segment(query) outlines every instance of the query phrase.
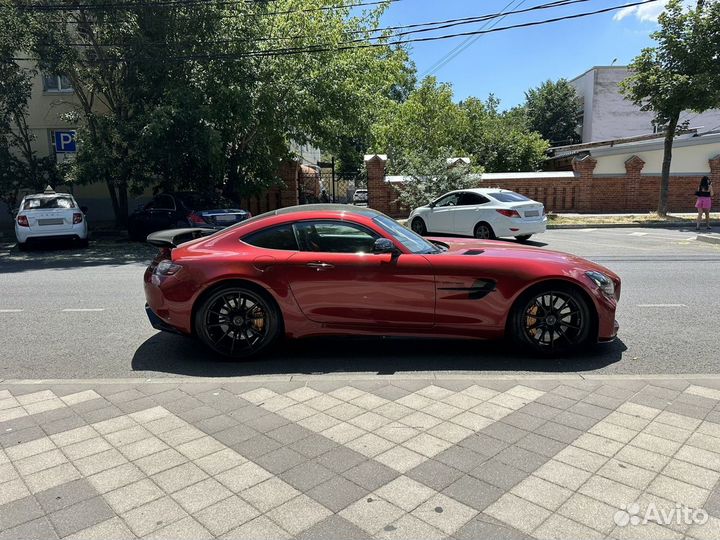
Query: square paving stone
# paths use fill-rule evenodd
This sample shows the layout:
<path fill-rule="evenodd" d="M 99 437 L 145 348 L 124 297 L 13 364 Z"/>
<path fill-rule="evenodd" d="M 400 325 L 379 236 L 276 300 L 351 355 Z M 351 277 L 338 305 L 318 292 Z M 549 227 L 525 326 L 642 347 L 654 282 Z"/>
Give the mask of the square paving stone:
<path fill-rule="evenodd" d="M 400 476 L 391 482 L 374 491 L 373 494 L 408 512 L 413 510 L 436 494 L 435 490 L 420 483 L 406 476 Z"/>
<path fill-rule="evenodd" d="M 434 460 L 428 460 L 406 473 L 407 476 L 437 491 L 441 491 L 465 474 L 461 471 Z"/>
<path fill-rule="evenodd" d="M 242 499 L 248 502 L 254 507 L 264 513 L 300 495 L 299 491 L 278 477 L 272 477 L 239 493 Z"/>
<path fill-rule="evenodd" d="M 337 476 L 327 481 L 320 484 L 307 491 L 306 494 L 327 508 L 336 513 L 368 494 L 368 490 L 352 482 L 341 476 Z"/>
<path fill-rule="evenodd" d="M 529 534 L 551 515 L 550 511 L 507 492 L 496 502 L 485 510 L 485 513 L 529 535 Z"/>
<path fill-rule="evenodd" d="M 414 510 L 411 514 L 416 517 L 449 535 L 451 535 L 471 519 L 476 516 L 478 512 L 472 508 L 442 494 L 437 494 Z"/>
<path fill-rule="evenodd" d="M 398 507 L 380 498 L 371 496 L 369 497 L 360 499 L 340 512 L 340 516 L 346 519 L 367 532 L 373 535 L 402 516 L 406 512 Z"/>
<path fill-rule="evenodd" d="M 528 431 L 532 431 L 536 429 L 546 422 L 546 419 L 516 411 L 516 412 L 510 414 L 503 418 L 503 423 Z"/>
<path fill-rule="evenodd" d="M 198 512 L 194 517 L 206 528 L 213 534 L 217 536 L 221 535 L 253 519 L 259 515 L 259 511 L 236 495 L 216 503 Z"/>
<path fill-rule="evenodd" d="M 233 494 L 216 480 L 212 478 L 207 479 L 184 488 L 172 494 L 172 498 L 182 506 L 188 513 L 193 514 L 219 501 L 229 497 Z"/>
<path fill-rule="evenodd" d="M 68 483 L 62 484 L 53 488 L 40 492 L 35 495 L 37 500 L 44 510 L 48 514 L 90 498 L 100 495 L 97 491 L 86 479 L 82 478 Z"/>
<path fill-rule="evenodd" d="M 548 461 L 548 457 L 526 450 L 517 446 L 511 446 L 498 453 L 495 458 L 500 461 L 530 473 L 534 471 L 543 464 Z"/>
<path fill-rule="evenodd" d="M 471 471 L 470 475 L 494 486 L 508 491 L 518 483 L 527 477 L 529 473 L 495 459 L 487 461 Z"/>
<path fill-rule="evenodd" d="M 291 535 L 271 520 L 265 516 L 260 516 L 228 532 L 220 537 L 224 540 L 282 540 L 291 538 Z"/>
<path fill-rule="evenodd" d="M 238 421 L 225 414 L 201 420 L 194 424 L 197 428 L 209 434 L 213 434 L 238 425 Z"/>
<path fill-rule="evenodd" d="M 252 462 L 247 462 L 238 466 L 215 475 L 215 479 L 219 481 L 231 490 L 236 493 L 240 492 L 272 477 L 272 474 L 258 465 Z"/>
<path fill-rule="evenodd" d="M 243 422 L 243 425 L 251 428 L 261 433 L 267 434 L 267 433 L 283 426 L 287 425 L 291 422 L 278 414 L 269 414 L 261 416 L 255 416 Z"/>
<path fill-rule="evenodd" d="M 483 511 L 487 507 L 499 499 L 505 491 L 471 476 L 466 476 L 462 477 L 445 489 L 442 493 L 458 501 L 479 511 Z"/>
<path fill-rule="evenodd" d="M 175 522 L 188 515 L 175 501 L 168 497 L 164 497 L 151 502 L 125 513 L 120 516 L 134 533 L 138 536 L 144 536 L 167 525 Z"/>
<path fill-rule="evenodd" d="M 276 441 L 262 434 L 259 434 L 251 438 L 234 444 L 227 444 L 243 456 L 249 459 L 257 459 L 280 450 L 282 445 Z M 222 439 L 216 434 L 215 436 L 223 443 Z"/>
<path fill-rule="evenodd" d="M 34 498 L 30 496 L 22 498 L 0 505 L 0 530 L 7 528 L 11 528 L 26 522 L 42 517 L 44 513 Z"/>
<path fill-rule="evenodd" d="M 481 514 L 474 518 L 452 535 L 458 540 L 473 540 L 486 539 L 509 540 L 529 540 L 533 538 L 506 524 L 487 515 Z"/>
<path fill-rule="evenodd" d="M 283 447 L 264 454 L 255 460 L 256 463 L 276 475 L 284 472 L 304 462 L 308 461 L 307 457 L 287 447 Z"/>
<path fill-rule="evenodd" d="M 286 530 L 295 536 L 333 514 L 329 510 L 306 495 L 301 495 L 270 511 L 265 515 Z"/>
<path fill-rule="evenodd" d="M 6 528 L 0 529 L 0 540 L 36 539 L 41 540 L 52 540 L 58 538 L 57 534 L 46 517 L 44 517 L 10 528 Z"/>
<path fill-rule="evenodd" d="M 469 437 L 458 444 L 461 446 L 470 449 L 489 458 L 493 457 L 501 451 L 509 446 L 509 443 L 481 433 L 477 435 Z"/>
<path fill-rule="evenodd" d="M 303 532 L 298 536 L 298 540 L 335 540 L 339 539 L 348 540 L 368 540 L 371 536 L 366 532 L 347 520 L 337 515 L 333 515 L 320 522 Z"/>
<path fill-rule="evenodd" d="M 280 478 L 297 489 L 304 492 L 336 476 L 334 472 L 313 461 L 300 464 L 280 474 Z"/>
<path fill-rule="evenodd" d="M 454 446 L 442 452 L 434 457 L 434 459 L 449 466 L 453 467 L 464 472 L 468 472 L 477 467 L 488 459 L 486 456 L 477 453 L 470 449 L 459 446 Z"/>
<path fill-rule="evenodd" d="M 310 436 L 313 432 L 301 426 L 292 423 L 286 424 L 271 430 L 266 433 L 267 436 L 277 441 L 282 445 L 290 444 Z"/>
<path fill-rule="evenodd" d="M 358 485 L 372 491 L 389 482 L 397 477 L 398 473 L 392 469 L 382 464 L 376 462 L 372 460 L 368 460 L 342 473 L 348 479 Z"/>
<path fill-rule="evenodd" d="M 313 458 L 321 455 L 338 446 L 335 442 L 320 435 L 312 435 L 288 445 L 288 447 L 308 457 Z"/>
<path fill-rule="evenodd" d="M 78 503 L 53 513 L 48 516 L 59 535 L 63 537 L 109 519 L 115 516 L 115 514 L 102 497 L 98 496 Z"/>
<path fill-rule="evenodd" d="M 552 457 L 566 447 L 567 445 L 547 437 L 533 433 L 531 433 L 516 443 L 516 446 L 547 457 Z"/>
<path fill-rule="evenodd" d="M 225 445 L 233 447 L 260 435 L 256 431 L 243 425 L 236 425 L 217 432 L 213 433 L 213 438 Z"/>

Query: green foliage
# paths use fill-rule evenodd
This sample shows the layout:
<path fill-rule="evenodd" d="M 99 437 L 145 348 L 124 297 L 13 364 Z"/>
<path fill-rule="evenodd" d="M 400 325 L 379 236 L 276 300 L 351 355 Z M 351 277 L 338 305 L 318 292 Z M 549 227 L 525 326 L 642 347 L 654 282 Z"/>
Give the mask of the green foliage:
<path fill-rule="evenodd" d="M 454 102 L 452 88 L 446 84 L 439 84 L 433 77 L 429 77 L 401 103 L 394 103 L 374 128 L 373 152 L 389 154 L 391 171 L 400 173 L 403 163 L 416 154 L 424 159 L 445 158 L 461 156 L 471 157 L 472 167 L 479 167 L 489 172 L 502 172 L 536 170 L 544 158 L 548 145 L 540 135 L 528 129 L 523 112 L 515 108 L 505 112 L 499 112 L 499 101 L 492 95 L 485 102 L 472 97 L 459 104 Z"/>
<path fill-rule="evenodd" d="M 448 191 L 477 187 L 478 181 L 478 174 L 472 174 L 470 166 L 459 162 L 449 165 L 446 158 L 424 152 L 418 152 L 404 155 L 396 165 L 401 175 L 406 176 L 406 181 L 397 184 L 398 200 L 404 207 L 413 208 L 427 204 Z M 439 156 L 446 156 L 452 153 L 450 148 L 444 147 L 436 150 Z"/>
<path fill-rule="evenodd" d="M 681 112 L 685 110 L 692 110 L 699 113 L 720 106 L 720 2 L 699 0 L 696 9 L 685 10 L 681 0 L 670 0 L 665 11 L 659 16 L 660 29 L 650 35 L 657 43 L 656 47 L 644 49 L 630 65 L 633 75 L 621 83 L 623 94 L 645 111 L 653 111 L 656 124 L 665 127 L 665 145 L 658 213 L 666 216 L 673 141 Z"/>
<path fill-rule="evenodd" d="M 555 82 L 549 80 L 543 83 L 539 87 L 531 89 L 526 92 L 525 113 L 527 117 L 527 124 L 530 129 L 539 133 L 554 146 L 573 144 L 581 141 L 581 137 L 577 132 L 580 109 L 582 104 L 574 87 L 566 79 L 561 79 Z"/>
<path fill-rule="evenodd" d="M 290 154 L 290 141 L 315 144 L 328 151 L 358 158 L 377 115 L 388 104 L 404 99 L 415 78 L 404 49 L 385 47 L 275 54 L 279 48 L 289 51 L 374 37 L 384 6 L 359 13 L 348 6 L 355 2 L 344 0 L 345 8 L 328 10 L 323 0 L 281 0 L 227 4 L 214 2 L 171 5 L 162 0 L 151 0 L 136 8 L 124 9 L 102 0 L 89 0 L 75 11 L 34 14 L 32 51 L 43 69 L 69 75 L 82 106 L 74 113 L 78 124 L 78 152 L 74 177 L 79 182 L 106 181 L 120 223 L 127 214 L 127 192 L 157 185 L 201 189 L 222 188 L 227 195 L 248 196 L 276 182 L 279 161 Z"/>

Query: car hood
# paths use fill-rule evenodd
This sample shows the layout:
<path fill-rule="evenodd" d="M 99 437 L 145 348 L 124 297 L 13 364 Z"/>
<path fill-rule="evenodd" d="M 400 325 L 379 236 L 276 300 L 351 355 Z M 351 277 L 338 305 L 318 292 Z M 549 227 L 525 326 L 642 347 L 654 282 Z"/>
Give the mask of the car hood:
<path fill-rule="evenodd" d="M 517 260 L 519 264 L 523 261 L 568 268 L 581 268 L 585 270 L 594 270 L 602 272 L 616 280 L 620 280 L 617 275 L 603 266 L 578 256 L 562 252 L 515 244 L 503 241 L 484 240 L 457 238 L 426 238 L 434 243 L 438 243 L 448 248 L 440 256 L 451 257 L 456 260 L 499 260 L 508 261 Z"/>

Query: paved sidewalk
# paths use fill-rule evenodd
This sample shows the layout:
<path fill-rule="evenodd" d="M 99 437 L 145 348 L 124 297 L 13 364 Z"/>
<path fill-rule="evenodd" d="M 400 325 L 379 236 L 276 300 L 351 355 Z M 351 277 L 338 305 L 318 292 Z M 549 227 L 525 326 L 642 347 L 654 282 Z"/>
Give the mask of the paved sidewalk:
<path fill-rule="evenodd" d="M 457 377 L 418 379 L 378 376 L 372 379 L 309 377 L 302 381 L 271 379 L 220 379 L 208 382 L 166 381 L 0 384 L 0 539 L 99 538 L 363 539 L 606 538 L 676 538 L 715 539 L 720 537 L 720 379 L 544 378 L 497 379 Z"/>

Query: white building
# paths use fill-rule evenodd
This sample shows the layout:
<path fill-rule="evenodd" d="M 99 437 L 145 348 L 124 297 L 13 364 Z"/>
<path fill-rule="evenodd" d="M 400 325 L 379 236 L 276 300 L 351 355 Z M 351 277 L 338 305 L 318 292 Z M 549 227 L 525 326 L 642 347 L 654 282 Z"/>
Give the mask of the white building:
<path fill-rule="evenodd" d="M 592 68 L 570 82 L 576 89 L 583 102 L 582 143 L 611 140 L 649 134 L 657 131 L 653 123 L 653 112 L 644 112 L 621 94 L 619 84 L 631 74 L 627 66 L 601 66 Z M 700 133 L 720 129 L 720 110 L 715 109 L 699 114 L 689 111 L 680 114 L 680 123 L 687 122 L 689 128 L 697 128 Z"/>

